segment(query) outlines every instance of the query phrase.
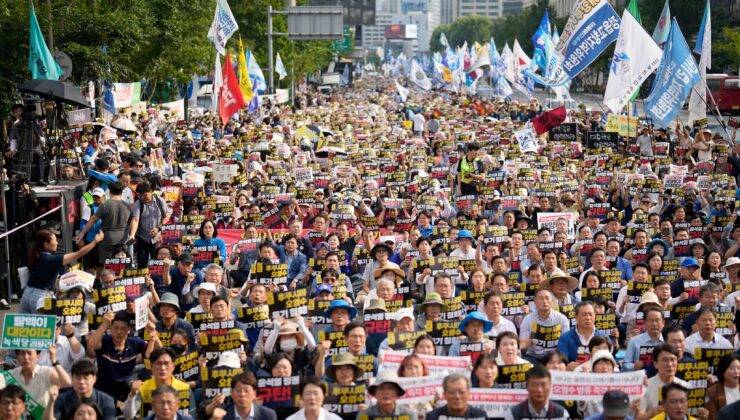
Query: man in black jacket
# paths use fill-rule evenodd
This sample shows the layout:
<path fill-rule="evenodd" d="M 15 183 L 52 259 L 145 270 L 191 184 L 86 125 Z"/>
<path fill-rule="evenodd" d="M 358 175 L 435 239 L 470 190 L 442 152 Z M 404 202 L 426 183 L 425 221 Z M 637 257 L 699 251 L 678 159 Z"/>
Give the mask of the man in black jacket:
<path fill-rule="evenodd" d="M 252 372 L 246 372 L 236 376 L 232 379 L 231 386 L 232 390 L 231 395 L 232 403 L 223 408 L 221 406 L 225 399 L 223 395 L 219 394 L 207 404 L 203 405 L 203 410 L 199 414 L 198 418 L 220 418 L 223 420 L 234 420 L 238 416 L 242 419 L 265 420 L 277 420 L 277 414 L 271 409 L 254 403 L 257 395 L 257 380 Z"/>
<path fill-rule="evenodd" d="M 470 395 L 471 384 L 469 378 L 459 373 L 453 373 L 444 378 L 443 385 L 444 393 L 447 400 L 447 405 L 436 409 L 427 414 L 426 420 L 436 420 L 454 417 L 456 419 L 479 420 L 484 420 L 488 417 L 484 410 L 470 406 L 468 402 Z"/>
<path fill-rule="evenodd" d="M 569 415 L 565 408 L 549 400 L 549 396 L 551 385 L 551 377 L 548 369 L 542 365 L 536 365 L 526 373 L 526 382 L 527 390 L 529 395 L 528 399 L 512 407 L 510 412 L 506 413 L 505 420 L 517 420 L 537 418 L 540 419 L 558 419 L 569 418 Z"/>

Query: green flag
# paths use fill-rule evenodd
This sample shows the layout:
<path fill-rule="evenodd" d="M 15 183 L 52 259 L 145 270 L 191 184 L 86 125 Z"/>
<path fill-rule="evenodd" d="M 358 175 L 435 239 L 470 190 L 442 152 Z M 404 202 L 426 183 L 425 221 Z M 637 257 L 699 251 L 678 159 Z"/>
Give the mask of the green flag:
<path fill-rule="evenodd" d="M 44 39 L 35 14 L 33 3 L 30 3 L 30 36 L 29 59 L 29 68 L 33 79 L 40 79 L 57 80 L 62 76 L 63 72 L 61 68 L 55 60 L 52 54 L 49 50 Z"/>
<path fill-rule="evenodd" d="M 637 0 L 631 0 L 627 8 L 630 13 L 641 26 L 642 23 Z M 641 89 L 639 87 L 632 96 L 628 102 L 634 102 L 637 98 Z"/>

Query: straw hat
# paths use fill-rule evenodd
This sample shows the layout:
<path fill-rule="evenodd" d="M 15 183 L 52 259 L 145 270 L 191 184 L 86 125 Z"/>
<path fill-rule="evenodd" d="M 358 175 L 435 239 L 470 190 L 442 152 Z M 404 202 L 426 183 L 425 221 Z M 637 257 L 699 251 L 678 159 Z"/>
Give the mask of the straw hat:
<path fill-rule="evenodd" d="M 356 363 L 355 358 L 352 354 L 348 352 L 343 352 L 345 353 L 340 353 L 334 356 L 332 359 L 331 365 L 327 368 L 326 374 L 329 379 L 336 382 L 336 368 L 340 366 L 351 366 L 354 371 L 354 380 L 358 380 L 363 376 L 364 372 Z"/>
<path fill-rule="evenodd" d="M 567 282 L 567 288 L 569 292 L 577 288 L 579 282 L 575 277 L 571 276 L 564 272 L 560 269 L 556 267 L 549 278 L 540 284 L 540 288 L 551 289 L 552 282 L 557 279 L 565 279 Z"/>

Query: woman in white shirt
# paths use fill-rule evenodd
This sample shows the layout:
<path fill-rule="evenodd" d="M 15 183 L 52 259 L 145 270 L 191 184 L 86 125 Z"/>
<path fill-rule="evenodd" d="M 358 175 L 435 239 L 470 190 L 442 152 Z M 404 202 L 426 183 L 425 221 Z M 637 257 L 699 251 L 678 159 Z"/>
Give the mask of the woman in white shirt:
<path fill-rule="evenodd" d="M 326 384 L 316 377 L 308 377 L 301 382 L 300 389 L 301 400 L 304 407 L 294 414 L 288 417 L 287 420 L 341 420 L 341 417 L 334 414 L 323 408 L 323 404 L 327 391 Z"/>

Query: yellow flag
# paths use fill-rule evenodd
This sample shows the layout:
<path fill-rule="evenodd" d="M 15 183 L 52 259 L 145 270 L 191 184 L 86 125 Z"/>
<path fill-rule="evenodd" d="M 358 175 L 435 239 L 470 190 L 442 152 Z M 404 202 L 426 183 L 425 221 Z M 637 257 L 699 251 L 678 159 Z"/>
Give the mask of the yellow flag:
<path fill-rule="evenodd" d="M 239 86 L 243 96 L 245 103 L 249 103 L 252 99 L 254 95 L 253 94 L 251 82 L 249 76 L 243 45 L 240 36 L 239 42 L 238 69 L 238 76 Z"/>
<path fill-rule="evenodd" d="M 443 65 L 442 68 L 443 76 L 443 80 L 446 82 L 451 83 L 453 80 L 451 72 L 449 68 Z"/>

